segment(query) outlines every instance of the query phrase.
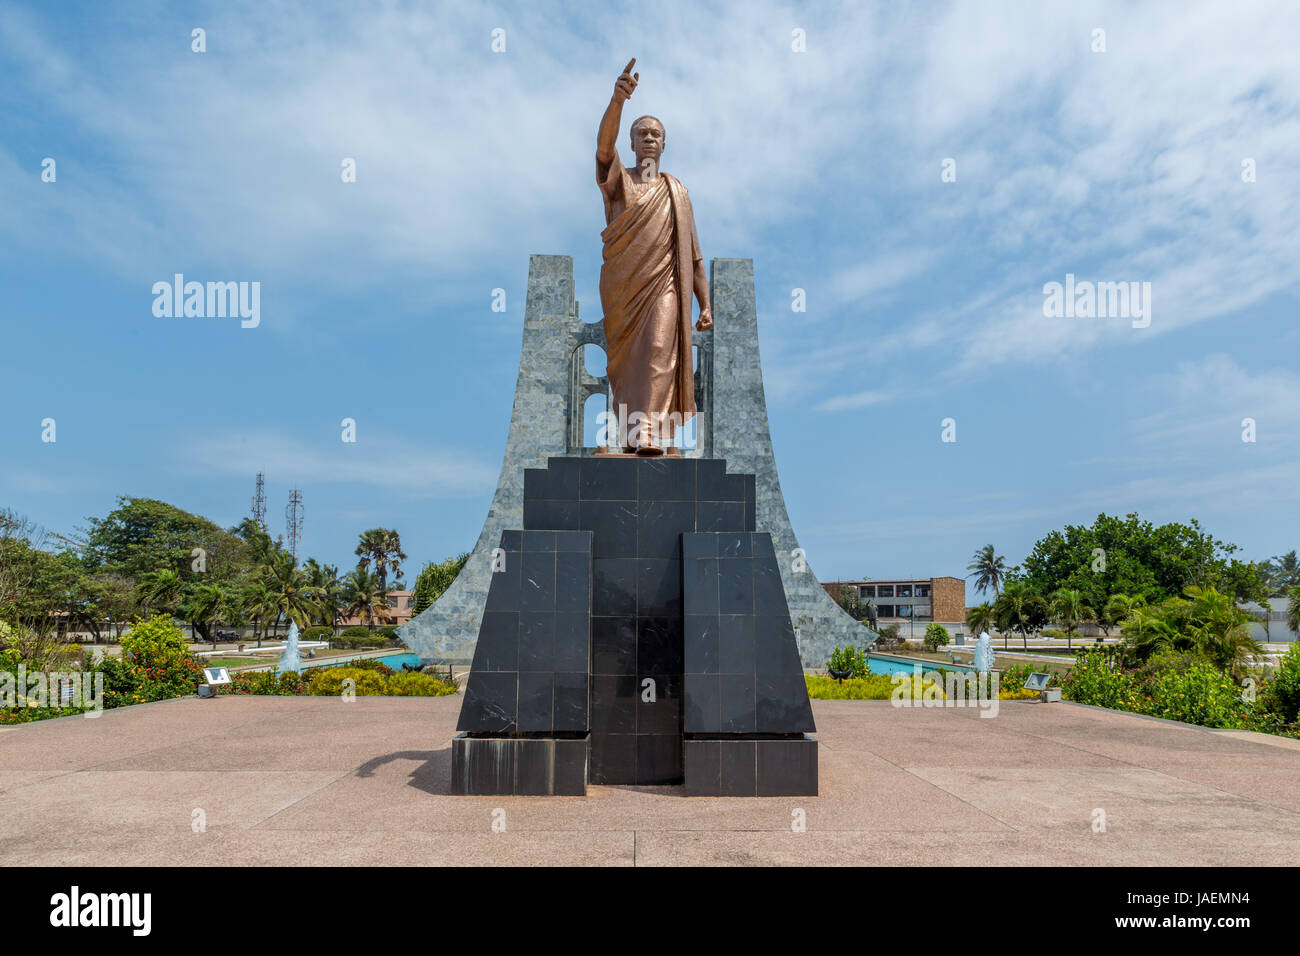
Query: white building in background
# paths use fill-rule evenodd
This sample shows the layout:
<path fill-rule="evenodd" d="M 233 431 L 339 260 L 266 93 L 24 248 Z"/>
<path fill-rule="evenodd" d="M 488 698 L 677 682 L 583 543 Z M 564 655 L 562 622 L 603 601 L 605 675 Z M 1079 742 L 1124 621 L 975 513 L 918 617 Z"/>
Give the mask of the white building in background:
<path fill-rule="evenodd" d="M 1272 597 L 1263 605 L 1249 601 L 1240 605 L 1245 610 L 1255 614 L 1267 617 L 1267 628 L 1264 622 L 1252 623 L 1248 625 L 1249 635 L 1257 641 L 1266 642 L 1291 642 L 1300 638 L 1300 634 L 1289 628 L 1286 622 L 1289 599 L 1285 597 Z"/>

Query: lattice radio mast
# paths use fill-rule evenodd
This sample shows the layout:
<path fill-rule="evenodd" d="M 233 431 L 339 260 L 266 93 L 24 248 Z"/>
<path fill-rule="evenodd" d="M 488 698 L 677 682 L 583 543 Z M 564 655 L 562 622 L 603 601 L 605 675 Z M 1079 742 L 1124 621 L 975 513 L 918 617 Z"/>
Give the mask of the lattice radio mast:
<path fill-rule="evenodd" d="M 302 535 L 303 517 L 302 494 L 300 490 L 295 488 L 289 492 L 289 501 L 285 509 L 287 547 L 297 564 L 297 550 Z"/>
<path fill-rule="evenodd" d="M 266 510 L 267 506 L 264 485 L 264 472 L 258 472 L 256 478 L 256 485 L 255 494 L 251 502 L 252 512 L 252 517 L 263 532 L 266 532 Z"/>

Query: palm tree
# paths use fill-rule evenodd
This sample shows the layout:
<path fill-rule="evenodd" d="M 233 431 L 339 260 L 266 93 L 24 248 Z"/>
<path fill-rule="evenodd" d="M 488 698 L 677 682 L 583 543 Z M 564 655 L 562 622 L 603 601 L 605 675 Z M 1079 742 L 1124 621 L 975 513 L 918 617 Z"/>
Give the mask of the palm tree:
<path fill-rule="evenodd" d="M 400 562 L 406 560 L 407 555 L 402 551 L 399 532 L 391 529 L 376 528 L 361 532 L 359 544 L 354 552 L 359 558 L 356 570 L 368 570 L 373 562 L 381 590 L 387 590 L 388 573 L 391 569 L 397 579 L 401 577 Z"/>
<path fill-rule="evenodd" d="M 1109 597 L 1099 616 L 1099 622 L 1108 637 L 1111 627 L 1122 626 L 1133 614 L 1138 609 L 1145 606 L 1146 598 L 1138 594 L 1132 596 L 1117 592 Z"/>
<path fill-rule="evenodd" d="M 1050 608 L 1052 613 L 1065 629 L 1067 634 L 1067 649 L 1072 651 L 1072 637 L 1079 624 L 1093 618 L 1093 609 L 1085 603 L 1082 593 L 1076 589 L 1059 589 L 1052 597 Z"/>
<path fill-rule="evenodd" d="M 278 608 L 275 597 L 265 580 L 260 579 L 253 581 L 246 585 L 242 593 L 243 608 L 253 621 L 257 646 L 260 648 L 268 626 L 278 617 Z"/>
<path fill-rule="evenodd" d="M 1167 607 L 1170 602 L 1158 607 L 1149 608 L 1144 606 L 1135 607 L 1120 625 L 1124 640 L 1138 660 L 1144 660 L 1160 650 L 1171 649 L 1185 649 L 1181 633 L 1173 621 Z"/>
<path fill-rule="evenodd" d="M 973 572 L 967 577 L 975 577 L 974 586 L 979 591 L 993 590 L 996 602 L 999 592 L 999 586 L 1005 582 L 1007 570 L 1004 557 L 996 555 L 994 545 L 988 544 L 974 554 L 966 570 Z"/>
<path fill-rule="evenodd" d="M 1293 587 L 1300 586 L 1300 560 L 1297 556 L 1297 551 L 1293 549 L 1289 552 L 1275 557 L 1263 563 L 1263 568 L 1271 596 L 1285 596 Z"/>
<path fill-rule="evenodd" d="M 1249 635 L 1247 625 L 1259 617 L 1237 606 L 1231 595 L 1221 593 L 1212 587 L 1189 586 L 1185 591 L 1186 599 L 1171 598 L 1156 608 L 1137 608 L 1123 625 L 1124 638 L 1136 658 L 1143 661 L 1163 649 L 1197 654 L 1239 679 L 1247 667 L 1262 655 L 1262 646 Z"/>
<path fill-rule="evenodd" d="M 227 596 L 222 587 L 214 583 L 202 583 L 191 588 L 179 610 L 200 633 L 205 639 L 212 641 L 214 651 L 217 645 L 215 626 L 223 616 L 227 608 Z"/>
<path fill-rule="evenodd" d="M 968 609 L 966 616 L 966 623 L 973 635 L 977 637 L 995 626 L 996 618 L 993 605 L 986 601 Z"/>
<path fill-rule="evenodd" d="M 383 615 L 388 609 L 386 589 L 382 587 L 378 575 L 365 569 L 358 569 L 348 574 L 343 581 L 343 593 L 346 613 L 350 616 L 356 616 L 367 622 L 373 631 L 375 615 Z"/>
<path fill-rule="evenodd" d="M 313 616 L 318 613 L 318 602 L 322 589 L 310 583 L 304 570 L 297 567 L 291 554 L 283 551 L 275 553 L 263 570 L 264 579 L 274 598 L 274 607 L 278 617 L 282 616 L 286 622 L 296 622 L 300 628 L 305 628 Z"/>
<path fill-rule="evenodd" d="M 164 568 L 142 575 L 137 588 L 137 593 L 146 614 L 153 608 L 169 613 L 174 612 L 180 603 L 184 587 L 184 581 L 175 570 Z"/>
<path fill-rule="evenodd" d="M 321 589 L 318 601 L 321 623 L 330 625 L 337 632 L 339 615 L 344 603 L 344 586 L 338 575 L 338 568 L 332 565 L 324 565 L 314 572 L 309 571 L 312 584 Z"/>
<path fill-rule="evenodd" d="M 1188 614 L 1192 639 L 1201 653 L 1221 669 L 1230 672 L 1236 678 L 1240 678 L 1246 666 L 1259 660 L 1263 653 L 1263 645 L 1249 636 L 1247 625 L 1260 617 L 1239 607 L 1231 595 L 1221 593 L 1212 587 L 1203 588 L 1190 586 L 1184 592 L 1190 599 Z"/>
<path fill-rule="evenodd" d="M 1011 582 L 1006 585 L 1001 594 L 994 603 L 994 611 L 999 628 L 1004 632 L 1004 637 L 1012 630 L 1021 633 L 1024 647 L 1027 651 L 1027 634 L 1036 630 L 1046 622 L 1048 615 L 1048 606 L 1046 601 L 1024 582 Z"/>
<path fill-rule="evenodd" d="M 1289 628 L 1293 631 L 1300 631 L 1300 583 L 1290 589 L 1288 594 L 1289 598 L 1289 603 L 1286 622 Z"/>

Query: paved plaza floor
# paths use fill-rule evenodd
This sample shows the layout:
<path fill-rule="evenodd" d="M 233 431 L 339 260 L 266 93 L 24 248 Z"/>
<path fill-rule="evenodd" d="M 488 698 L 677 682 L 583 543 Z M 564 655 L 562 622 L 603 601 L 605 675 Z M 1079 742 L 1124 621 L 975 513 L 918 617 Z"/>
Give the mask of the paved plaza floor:
<path fill-rule="evenodd" d="M 1207 730 L 1073 705 L 1005 701 L 995 719 L 964 709 L 897 709 L 888 702 L 813 701 L 820 748 L 820 796 L 796 798 L 685 798 L 680 788 L 595 787 L 584 797 L 451 797 L 449 752 L 461 698 L 227 698 L 191 698 L 112 710 L 95 719 L 70 718 L 0 729 L 0 865 L 440 865 L 633 864 L 1282 865 L 1300 860 L 1300 742 Z"/>

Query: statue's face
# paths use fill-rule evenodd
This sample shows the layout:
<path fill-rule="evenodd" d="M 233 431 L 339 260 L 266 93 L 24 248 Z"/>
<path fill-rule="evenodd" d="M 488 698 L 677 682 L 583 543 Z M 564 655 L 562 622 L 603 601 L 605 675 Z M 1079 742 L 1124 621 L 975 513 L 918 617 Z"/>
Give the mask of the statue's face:
<path fill-rule="evenodd" d="M 657 164 L 664 150 L 666 143 L 665 131 L 661 125 L 652 121 L 645 121 L 636 126 L 631 132 L 632 146 L 635 152 L 639 167 L 643 160 L 649 158 Z"/>

